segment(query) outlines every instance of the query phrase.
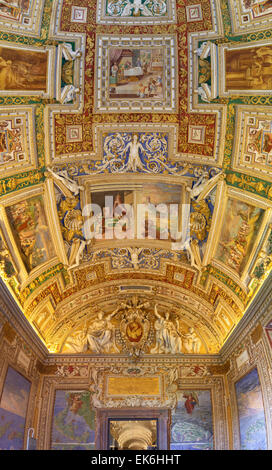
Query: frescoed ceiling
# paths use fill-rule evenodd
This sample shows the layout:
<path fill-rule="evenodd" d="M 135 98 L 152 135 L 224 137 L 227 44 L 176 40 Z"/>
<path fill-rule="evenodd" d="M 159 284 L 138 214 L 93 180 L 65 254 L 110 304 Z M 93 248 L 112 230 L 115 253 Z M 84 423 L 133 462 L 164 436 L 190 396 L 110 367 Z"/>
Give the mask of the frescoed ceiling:
<path fill-rule="evenodd" d="M 272 8 L 270 0 L 97 0 L 5 0 L 0 3 L 0 274 L 29 321 L 51 353 L 126 354 L 217 354 L 237 325 L 272 268 Z M 155 219 L 153 237 L 149 236 L 146 222 L 135 236 L 140 204 L 164 206 L 161 224 Z M 164 214 L 175 205 L 176 210 L 171 220 L 182 235 L 178 243 L 166 226 L 170 216 Z M 93 204 L 102 209 L 102 230 L 96 229 Z M 108 219 L 105 209 L 105 197 L 111 198 L 113 207 Z M 118 203 L 123 208 L 119 214 L 113 212 Z"/>

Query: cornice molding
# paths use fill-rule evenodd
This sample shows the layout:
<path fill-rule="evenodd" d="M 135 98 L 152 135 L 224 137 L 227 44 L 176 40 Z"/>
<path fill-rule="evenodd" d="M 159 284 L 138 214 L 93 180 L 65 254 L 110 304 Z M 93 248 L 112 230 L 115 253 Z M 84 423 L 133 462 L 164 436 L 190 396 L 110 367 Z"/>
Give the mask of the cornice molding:
<path fill-rule="evenodd" d="M 250 304 L 247 309 L 244 315 L 227 341 L 223 346 L 220 353 L 222 360 L 226 360 L 230 355 L 234 349 L 237 345 L 237 341 L 241 342 L 249 332 L 254 326 L 261 318 L 266 312 L 269 306 L 272 305 L 272 273 L 270 273 L 256 296 Z"/>

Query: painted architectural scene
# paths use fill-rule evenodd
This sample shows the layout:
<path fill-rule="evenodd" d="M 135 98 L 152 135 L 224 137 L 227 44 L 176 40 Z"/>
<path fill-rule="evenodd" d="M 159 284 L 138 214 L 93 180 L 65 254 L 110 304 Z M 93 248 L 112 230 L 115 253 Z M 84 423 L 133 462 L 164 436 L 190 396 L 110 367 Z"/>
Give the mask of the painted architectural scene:
<path fill-rule="evenodd" d="M 241 447 L 242 450 L 267 450 L 266 425 L 263 404 L 262 392 L 257 369 L 255 368 L 235 384 L 239 419 Z"/>
<path fill-rule="evenodd" d="M 254 47 L 249 47 L 241 49 L 225 50 L 226 84 L 226 91 L 231 90 L 272 90 L 272 84 L 271 74 L 272 70 L 272 48 L 271 44 L 266 46 Z"/>
<path fill-rule="evenodd" d="M 96 240 L 113 238 L 118 239 L 149 239 L 168 240 L 175 241 L 181 238 L 181 233 L 178 228 L 182 226 L 182 214 L 181 210 L 182 190 L 182 186 L 163 183 L 155 183 L 142 185 L 136 184 L 133 190 L 98 192 L 91 192 L 91 203 L 97 205 L 97 214 L 95 205 L 91 215 L 90 226 L 91 230 Z"/>
<path fill-rule="evenodd" d="M 0 402 L 0 450 L 20 450 L 24 449 L 25 423 L 29 398 L 31 383 L 15 370 L 9 366 L 6 376 Z"/>
<path fill-rule="evenodd" d="M 178 391 L 178 405 L 172 413 L 171 442 L 170 450 L 213 450 L 213 416 L 210 390 L 200 390 L 194 391 L 188 390 Z"/>
<path fill-rule="evenodd" d="M 164 71 L 164 55 L 163 48 L 141 49 L 110 48 L 109 55 L 110 66 L 109 87 L 109 97 L 117 99 L 128 98 L 134 98 L 162 100 L 164 97 L 164 85 L 163 81 Z"/>
<path fill-rule="evenodd" d="M 90 403 L 90 392 L 86 391 L 76 391 L 56 390 L 55 397 L 54 410 L 52 427 L 51 450 L 89 450 L 94 449 L 95 435 L 95 413 L 91 410 Z"/>

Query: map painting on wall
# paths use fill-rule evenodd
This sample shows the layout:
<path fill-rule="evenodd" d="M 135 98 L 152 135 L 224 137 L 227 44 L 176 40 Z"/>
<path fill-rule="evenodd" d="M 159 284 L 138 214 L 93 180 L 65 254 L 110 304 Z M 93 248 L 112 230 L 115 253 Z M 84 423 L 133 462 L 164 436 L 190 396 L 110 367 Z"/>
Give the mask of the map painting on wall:
<path fill-rule="evenodd" d="M 236 271 L 240 276 L 248 260 L 262 222 L 264 210 L 235 199 L 229 198 L 226 209 L 224 223 L 221 232 L 216 254 L 217 259 Z"/>
<path fill-rule="evenodd" d="M 7 373 L 1 398 L 0 405 L 0 450 L 22 450 L 24 446 L 24 440 L 25 422 L 28 404 L 31 383 L 15 370 L 9 366 Z"/>
<path fill-rule="evenodd" d="M 51 445 L 51 449 L 56 450 L 91 450 L 95 448 L 95 412 L 90 407 L 90 392 L 86 391 L 75 391 L 57 390 L 55 396 L 55 402 L 54 406 Z"/>
<path fill-rule="evenodd" d="M 172 415 L 171 441 L 170 450 L 213 450 L 213 427 L 212 410 L 211 395 L 209 390 L 186 391 L 184 390 L 179 392 L 178 397 L 178 403 L 176 408 Z"/>
<path fill-rule="evenodd" d="M 241 450 L 266 450 L 267 448 L 266 428 L 262 396 L 261 387 L 257 370 L 256 368 L 240 379 L 235 385 L 237 399 L 240 433 L 240 446 Z"/>
<path fill-rule="evenodd" d="M 8 218 L 18 247 L 21 253 L 24 262 L 28 271 L 29 271 L 52 258 L 55 254 L 53 243 L 50 234 L 42 196 L 39 195 L 14 204 L 6 209 Z"/>

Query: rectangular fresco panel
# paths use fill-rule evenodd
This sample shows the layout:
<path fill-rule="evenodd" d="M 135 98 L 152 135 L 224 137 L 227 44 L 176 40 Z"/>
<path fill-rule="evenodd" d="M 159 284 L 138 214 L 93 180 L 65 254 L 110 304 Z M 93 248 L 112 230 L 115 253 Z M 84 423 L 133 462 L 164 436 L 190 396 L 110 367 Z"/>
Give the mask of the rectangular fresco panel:
<path fill-rule="evenodd" d="M 245 376 L 238 381 L 235 385 L 237 400 L 240 431 L 240 442 L 241 450 L 266 450 L 267 448 L 266 428 L 261 387 L 258 375 L 257 369 L 255 368 Z"/>
<path fill-rule="evenodd" d="M 54 246 L 50 234 L 42 196 L 40 195 L 25 200 L 11 206 L 6 209 L 8 218 L 13 231 L 16 242 L 18 247 L 21 252 L 22 258 L 28 271 L 51 259 L 55 255 Z"/>
<path fill-rule="evenodd" d="M 110 65 L 109 88 L 109 94 L 110 98 L 120 99 L 125 98 L 138 98 L 142 99 L 147 98 L 153 100 L 164 99 L 163 73 L 164 65 L 164 56 L 162 48 L 151 48 L 134 49 L 128 48 L 110 48 L 109 55 Z"/>
<path fill-rule="evenodd" d="M 15 162 L 19 163 L 25 160 L 25 148 L 24 144 L 25 134 L 24 130 L 25 124 L 22 118 L 17 116 L 16 118 L 6 118 L 5 120 L 1 118 L 0 123 L 0 164 L 1 166 L 8 162 Z"/>
<path fill-rule="evenodd" d="M 212 410 L 211 395 L 209 390 L 185 391 L 179 391 L 178 398 L 178 403 L 176 408 L 172 415 L 171 439 L 170 450 L 213 450 L 213 429 Z"/>
<path fill-rule="evenodd" d="M 242 151 L 244 163 L 245 167 L 250 166 L 254 169 L 258 167 L 271 172 L 272 170 L 272 125 L 271 114 L 270 118 L 266 119 L 262 116 L 253 116 L 249 114 L 246 116 L 243 124 L 245 129 L 244 147 Z"/>
<path fill-rule="evenodd" d="M 244 11 L 250 11 L 252 14 L 253 18 L 258 18 L 264 16 L 266 16 L 272 13 L 272 5 L 271 0 L 264 0 L 266 1 L 260 0 L 242 0 L 242 6 Z"/>
<path fill-rule="evenodd" d="M 257 47 L 228 50 L 225 51 L 226 84 L 226 91 L 233 90 L 272 90 L 272 45 L 268 46 L 261 46 Z"/>
<path fill-rule="evenodd" d="M 8 20 L 12 20 L 19 21 L 21 18 L 23 13 L 27 13 L 29 9 L 30 4 L 30 0 L 25 0 L 14 2 L 9 1 L 5 0 L 0 0 L 0 18 L 4 18 Z"/>
<path fill-rule="evenodd" d="M 215 257 L 220 261 L 236 271 L 240 276 L 245 267 L 250 255 L 264 216 L 264 210 L 235 199 L 229 198 L 225 212 L 223 225 Z"/>
<path fill-rule="evenodd" d="M 151 214 L 153 215 L 153 219 L 145 213 L 145 219 L 144 230 L 141 234 L 141 238 L 148 238 L 149 234 L 149 230 L 154 230 L 155 239 L 170 240 L 175 241 L 176 239 L 175 235 L 178 230 L 178 217 L 173 217 L 170 221 L 170 206 L 175 204 L 180 206 L 181 200 L 181 195 L 182 187 L 179 185 L 174 185 L 163 183 L 155 183 L 153 184 L 145 184 L 141 190 L 138 200 L 138 203 L 143 204 L 147 207 L 151 207 Z M 157 211 L 152 214 L 152 207 L 150 204 L 159 208 L 160 206 L 160 211 Z M 138 210 L 138 217 L 140 212 L 143 219 L 144 215 Z M 154 227 L 151 227 L 153 223 Z"/>
<path fill-rule="evenodd" d="M 52 431 L 51 446 L 51 450 L 91 450 L 95 448 L 95 412 L 90 407 L 90 392 L 86 391 L 75 391 L 57 390 L 55 396 Z"/>
<path fill-rule="evenodd" d="M 22 450 L 24 446 L 24 440 L 25 422 L 28 404 L 31 383 L 11 367 L 9 367 L 7 373 L 1 398 L 0 405 L 0 450 Z"/>
<path fill-rule="evenodd" d="M 47 52 L 33 51 L 16 48 L 0 47 L 0 90 L 6 90 L 41 91 L 39 90 L 46 92 L 47 86 L 47 72 L 48 54 Z"/>
<path fill-rule="evenodd" d="M 175 112 L 177 103 L 176 85 L 177 86 L 175 69 L 176 63 L 176 38 L 172 35 L 163 35 L 159 36 L 151 35 L 142 35 L 116 36 L 112 35 L 104 36 L 97 35 L 96 60 L 96 67 L 95 108 L 97 112 L 159 112 Z"/>
<path fill-rule="evenodd" d="M 96 204 L 102 209 L 102 221 L 100 215 L 94 217 L 94 223 L 93 228 L 96 239 L 104 239 L 107 237 L 112 238 L 121 238 L 122 234 L 116 237 L 118 231 L 118 227 L 120 227 L 120 231 L 126 231 L 126 238 L 130 239 L 134 239 L 134 219 L 133 214 L 129 207 L 133 208 L 134 196 L 133 191 L 129 190 L 112 191 L 95 192 L 91 192 L 91 198 L 92 204 Z M 122 218 L 123 227 L 118 223 Z M 103 226 L 101 228 L 101 221 Z"/>
<path fill-rule="evenodd" d="M 130 185 L 131 189 L 126 190 L 91 192 L 91 203 L 97 205 L 101 210 L 100 214 L 97 207 L 97 213 L 93 216 L 90 222 L 91 228 L 91 232 L 95 234 L 95 240 L 114 239 L 158 239 L 162 240 L 175 241 L 181 220 L 181 208 L 182 186 L 163 183 L 144 184 Z M 170 204 L 171 210 L 175 211 L 174 216 L 170 218 Z"/>

